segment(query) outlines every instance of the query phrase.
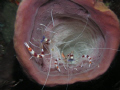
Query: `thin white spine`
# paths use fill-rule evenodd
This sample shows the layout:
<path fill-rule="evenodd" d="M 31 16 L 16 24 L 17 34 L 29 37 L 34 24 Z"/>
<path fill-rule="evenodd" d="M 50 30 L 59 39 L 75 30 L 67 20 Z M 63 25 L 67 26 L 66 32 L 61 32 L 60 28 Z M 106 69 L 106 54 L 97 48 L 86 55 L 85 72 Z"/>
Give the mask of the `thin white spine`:
<path fill-rule="evenodd" d="M 43 24 L 40 24 L 40 25 L 45 27 L 45 31 L 51 32 L 57 34 L 57 33 L 52 31 L 46 30 L 47 28 L 48 27 Z M 48 23 L 48 25 L 49 25 L 49 24 Z M 38 30 L 38 29 L 37 28 L 37 30 Z M 40 30 L 40 29 L 39 28 L 39 30 Z"/>
<path fill-rule="evenodd" d="M 52 59 L 52 53 L 51 51 L 51 55 L 49 68 L 48 74 L 46 78 L 45 82 L 41 90 L 43 90 L 47 82 L 50 72 Z"/>
<path fill-rule="evenodd" d="M 31 45 L 35 47 L 39 48 L 41 47 L 36 46 L 36 45 L 29 41 Z"/>
<path fill-rule="evenodd" d="M 54 27 L 54 23 L 53 12 L 52 14 L 53 8 L 51 11 L 51 15 L 53 24 Z"/>

